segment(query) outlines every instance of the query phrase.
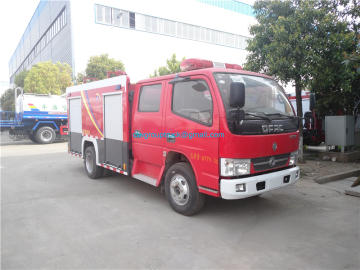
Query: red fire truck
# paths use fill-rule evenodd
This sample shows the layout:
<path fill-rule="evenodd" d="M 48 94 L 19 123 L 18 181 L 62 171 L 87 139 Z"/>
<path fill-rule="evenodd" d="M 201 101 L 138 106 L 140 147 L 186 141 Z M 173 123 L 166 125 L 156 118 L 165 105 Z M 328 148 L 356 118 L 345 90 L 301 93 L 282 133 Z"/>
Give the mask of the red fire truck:
<path fill-rule="evenodd" d="M 198 59 L 186 59 L 181 64 L 181 73 L 142 80 L 132 85 L 129 76 L 125 75 L 67 88 L 69 132 L 68 153 L 84 159 L 85 171 L 90 178 L 99 178 L 107 175 L 112 171 L 129 176 L 155 186 L 161 186 L 173 210 L 184 215 L 192 215 L 200 211 L 204 204 L 206 195 L 232 200 L 261 195 L 262 193 L 295 183 L 299 178 L 299 168 L 296 164 L 299 144 L 298 120 L 291 104 L 279 85 L 271 77 L 243 70 L 239 65 L 221 63 Z"/>
<path fill-rule="evenodd" d="M 307 91 L 302 91 L 302 107 L 304 112 L 303 115 L 303 144 L 311 146 L 317 146 L 324 142 L 325 142 L 325 121 L 322 121 L 322 119 L 318 118 L 315 112 L 315 98 L 314 94 Z M 296 113 L 297 110 L 296 99 L 295 93 L 289 93 L 287 95 Z"/>

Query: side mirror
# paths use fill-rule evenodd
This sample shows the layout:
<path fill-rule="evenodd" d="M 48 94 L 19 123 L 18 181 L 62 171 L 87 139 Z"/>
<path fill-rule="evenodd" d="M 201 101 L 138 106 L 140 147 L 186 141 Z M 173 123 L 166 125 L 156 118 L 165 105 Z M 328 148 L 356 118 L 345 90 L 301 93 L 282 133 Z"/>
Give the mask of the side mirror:
<path fill-rule="evenodd" d="M 312 92 L 310 95 L 309 102 L 309 110 L 312 111 L 315 109 L 316 102 L 315 100 L 315 96 Z"/>
<path fill-rule="evenodd" d="M 245 84 L 241 82 L 232 82 L 230 86 L 230 95 L 229 100 L 230 104 L 229 105 L 234 108 L 240 108 L 244 107 L 245 103 Z"/>

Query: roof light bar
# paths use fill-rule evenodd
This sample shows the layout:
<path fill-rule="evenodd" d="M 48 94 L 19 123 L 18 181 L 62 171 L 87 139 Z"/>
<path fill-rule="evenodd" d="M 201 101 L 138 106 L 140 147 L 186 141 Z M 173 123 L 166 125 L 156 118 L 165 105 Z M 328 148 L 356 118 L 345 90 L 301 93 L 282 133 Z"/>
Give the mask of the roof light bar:
<path fill-rule="evenodd" d="M 242 70 L 241 66 L 236 64 L 232 64 L 224 63 L 214 62 L 207 60 L 195 58 L 190 58 L 192 59 L 187 59 L 182 61 L 180 65 L 181 72 L 188 71 L 215 67 L 220 68 L 224 68 Z"/>
<path fill-rule="evenodd" d="M 235 64 L 231 64 L 225 63 L 226 68 L 231 69 L 235 69 L 242 70 L 242 67 L 239 65 Z"/>

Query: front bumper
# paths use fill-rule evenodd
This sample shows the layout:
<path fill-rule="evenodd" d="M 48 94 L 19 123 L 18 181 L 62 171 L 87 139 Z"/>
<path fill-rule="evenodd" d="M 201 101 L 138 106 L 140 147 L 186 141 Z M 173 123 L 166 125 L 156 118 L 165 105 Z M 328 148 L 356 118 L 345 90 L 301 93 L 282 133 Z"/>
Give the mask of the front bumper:
<path fill-rule="evenodd" d="M 297 165 L 296 167 L 291 168 L 271 173 L 264 174 L 256 176 L 249 177 L 238 179 L 221 179 L 220 184 L 221 197 L 224 199 L 234 200 L 232 199 L 240 199 L 257 195 L 272 190 L 276 189 L 295 183 L 299 179 L 300 175 L 300 169 Z M 246 191 L 242 192 L 236 192 L 235 186 L 238 184 L 242 184 L 246 184 Z M 290 176 L 290 179 L 288 183 L 284 183 L 284 176 Z M 259 187 L 263 186 L 265 181 L 265 189 L 258 190 L 257 185 L 259 182 Z"/>

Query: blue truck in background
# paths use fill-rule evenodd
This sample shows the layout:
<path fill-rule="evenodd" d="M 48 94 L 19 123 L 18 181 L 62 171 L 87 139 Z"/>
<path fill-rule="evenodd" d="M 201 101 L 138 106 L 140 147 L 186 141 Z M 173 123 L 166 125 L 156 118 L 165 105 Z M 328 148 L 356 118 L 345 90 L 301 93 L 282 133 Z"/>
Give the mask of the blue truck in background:
<path fill-rule="evenodd" d="M 61 96 L 46 94 L 32 94 L 24 93 L 22 88 L 18 87 L 15 90 L 15 112 L 0 111 L 1 116 L 0 127 L 1 131 L 9 130 L 9 136 L 23 135 L 28 137 L 32 141 L 36 143 L 46 144 L 53 143 L 55 139 L 67 134 L 68 129 L 67 112 L 67 103 L 65 95 Z M 20 90 L 20 94 L 18 96 L 18 90 Z"/>

